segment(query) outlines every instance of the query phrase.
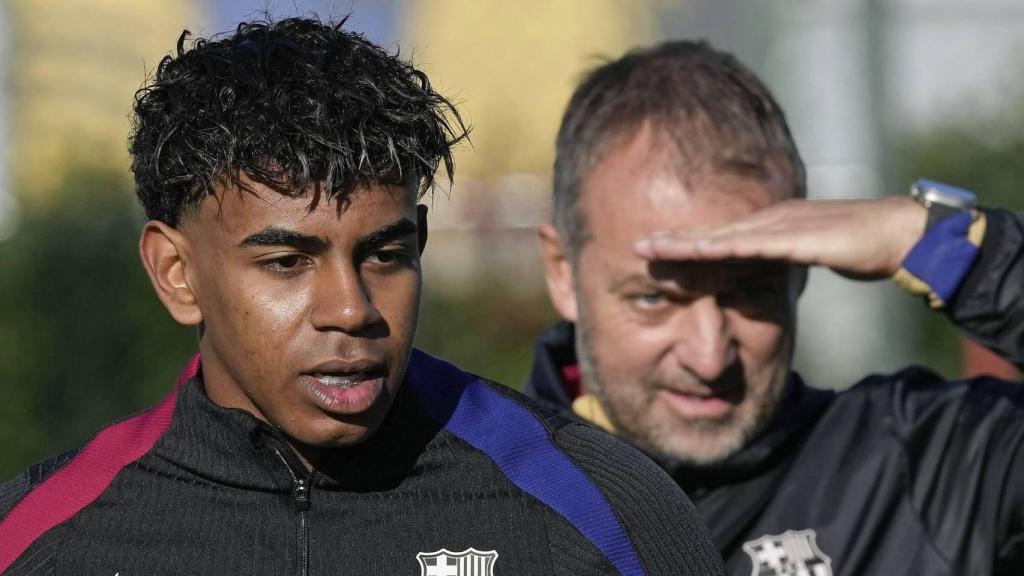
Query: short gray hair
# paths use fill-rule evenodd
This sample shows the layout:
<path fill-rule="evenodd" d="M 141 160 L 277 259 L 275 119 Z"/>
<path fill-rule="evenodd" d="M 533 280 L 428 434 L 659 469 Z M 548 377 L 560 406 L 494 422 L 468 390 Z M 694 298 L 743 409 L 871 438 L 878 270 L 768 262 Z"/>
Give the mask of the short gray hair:
<path fill-rule="evenodd" d="M 794 188 L 793 197 L 806 196 L 805 168 L 789 130 L 783 113 L 765 85 L 732 55 L 716 50 L 704 41 L 670 41 L 646 49 L 634 50 L 617 60 L 605 63 L 587 74 L 574 93 L 565 112 L 557 138 L 553 191 L 553 222 L 574 262 L 588 235 L 579 206 L 580 192 L 588 175 L 612 145 L 634 135 L 648 122 L 667 137 L 684 163 L 709 162 L 711 167 L 742 173 L 763 173 L 769 158 L 779 157 L 787 163 Z"/>

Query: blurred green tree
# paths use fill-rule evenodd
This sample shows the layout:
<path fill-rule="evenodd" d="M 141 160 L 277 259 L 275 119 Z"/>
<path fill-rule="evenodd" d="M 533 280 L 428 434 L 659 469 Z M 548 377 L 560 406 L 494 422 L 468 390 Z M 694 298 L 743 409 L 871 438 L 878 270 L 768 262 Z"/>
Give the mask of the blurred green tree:
<path fill-rule="evenodd" d="M 442 357 L 473 373 L 517 389 L 524 385 L 533 357 L 533 342 L 542 329 L 555 321 L 555 315 L 543 290 L 524 293 L 501 288 L 509 284 L 481 278 L 475 289 L 466 293 L 454 295 L 437 290 L 426 289 L 424 297 L 416 345 L 434 355 Z"/>
<path fill-rule="evenodd" d="M 79 445 L 104 424 L 127 416 L 158 401 L 174 385 L 175 377 L 195 348 L 195 333 L 174 323 L 154 295 L 137 256 L 137 237 L 143 220 L 128 183 L 122 175 L 106 171 L 70 169 L 57 202 L 23 212 L 17 234 L 0 245 L 0 396 L 0 478 L 6 479 L 33 462 Z"/>

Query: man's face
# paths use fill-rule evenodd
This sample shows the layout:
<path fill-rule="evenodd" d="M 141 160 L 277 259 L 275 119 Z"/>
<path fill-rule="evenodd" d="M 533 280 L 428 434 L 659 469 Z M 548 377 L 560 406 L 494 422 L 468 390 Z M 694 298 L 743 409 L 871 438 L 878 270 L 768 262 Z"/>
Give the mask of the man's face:
<path fill-rule="evenodd" d="M 421 286 L 420 253 L 425 235 L 425 210 L 418 211 L 413 194 L 401 187 L 357 187 L 339 213 L 335 202 L 323 201 L 310 213 L 308 197 L 287 198 L 252 182 L 256 195 L 230 188 L 204 201 L 197 215 L 188 217 L 181 227 L 189 251 L 186 274 L 202 316 L 201 350 L 204 384 L 211 399 L 222 406 L 242 409 L 279 428 L 300 452 L 357 443 L 372 435 L 387 413 L 404 376 L 417 322 Z"/>
<path fill-rule="evenodd" d="M 678 462 L 710 465 L 736 452 L 771 416 L 783 390 L 791 358 L 798 278 L 788 267 L 748 263 L 715 263 L 649 262 L 634 254 L 631 244 L 656 232 L 704 227 L 735 220 L 789 196 L 789 180 L 777 174 L 764 179 L 717 172 L 681 176 L 680 167 L 672 168 L 673 156 L 645 129 L 607 154 L 585 181 L 579 204 L 590 236 L 580 250 L 574 272 L 578 353 L 585 385 L 596 394 L 618 431 L 645 450 Z"/>

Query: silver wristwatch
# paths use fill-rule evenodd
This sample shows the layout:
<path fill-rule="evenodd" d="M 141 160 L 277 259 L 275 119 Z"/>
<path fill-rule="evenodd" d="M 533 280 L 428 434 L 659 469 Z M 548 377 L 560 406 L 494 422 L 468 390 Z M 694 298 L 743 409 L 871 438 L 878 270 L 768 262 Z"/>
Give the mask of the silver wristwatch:
<path fill-rule="evenodd" d="M 971 192 L 962 188 L 930 180 L 921 179 L 913 184 L 910 191 L 911 197 L 928 210 L 926 230 L 930 230 L 936 223 L 956 213 L 972 211 L 977 205 L 977 197 Z"/>

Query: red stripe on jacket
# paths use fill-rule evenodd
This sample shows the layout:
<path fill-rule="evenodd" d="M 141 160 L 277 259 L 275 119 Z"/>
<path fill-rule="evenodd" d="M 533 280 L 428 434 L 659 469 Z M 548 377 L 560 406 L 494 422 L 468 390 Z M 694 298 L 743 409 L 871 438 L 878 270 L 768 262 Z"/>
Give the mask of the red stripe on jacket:
<path fill-rule="evenodd" d="M 35 541 L 47 531 L 69 519 L 98 498 L 108 487 L 122 469 L 146 454 L 170 426 L 179 389 L 184 382 L 197 374 L 200 362 L 198 353 L 190 361 L 172 392 L 156 406 L 140 414 L 104 428 L 66 464 L 29 492 L 11 511 L 0 525 L 0 573 L 4 572 Z"/>

